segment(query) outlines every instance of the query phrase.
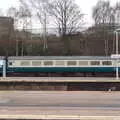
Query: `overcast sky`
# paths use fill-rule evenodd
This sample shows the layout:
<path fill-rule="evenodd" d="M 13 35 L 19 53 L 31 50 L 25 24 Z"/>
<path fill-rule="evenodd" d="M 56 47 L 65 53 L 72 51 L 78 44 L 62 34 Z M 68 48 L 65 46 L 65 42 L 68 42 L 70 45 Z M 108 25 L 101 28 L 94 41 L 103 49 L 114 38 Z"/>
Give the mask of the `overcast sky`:
<path fill-rule="evenodd" d="M 98 0 L 76 0 L 76 2 L 80 7 L 82 11 L 86 16 L 85 17 L 86 22 L 87 20 L 87 24 L 89 24 L 89 26 L 92 22 L 93 24 L 92 17 L 92 10 L 93 6 L 95 6 Z M 19 5 L 19 1 L 18 3 L 19 0 L 1 0 L 0 9 L 5 9 L 5 10 L 11 6 L 18 6 Z M 120 0 L 109 0 L 113 6 L 117 1 L 120 1 Z"/>

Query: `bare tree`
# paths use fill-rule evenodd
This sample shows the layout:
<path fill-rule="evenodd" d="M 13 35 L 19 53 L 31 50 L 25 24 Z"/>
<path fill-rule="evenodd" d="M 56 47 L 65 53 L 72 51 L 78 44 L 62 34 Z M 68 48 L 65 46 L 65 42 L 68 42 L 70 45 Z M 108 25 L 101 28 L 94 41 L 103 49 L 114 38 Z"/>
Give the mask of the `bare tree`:
<path fill-rule="evenodd" d="M 14 28 L 17 29 L 18 25 L 19 18 L 18 11 L 15 7 L 10 7 L 9 9 L 8 7 L 7 14 L 8 17 L 12 17 L 14 20 Z M 16 56 L 18 56 L 19 49 L 18 48 L 18 40 L 17 35 L 15 30 L 14 33 L 16 41 Z"/>
<path fill-rule="evenodd" d="M 107 1 L 99 0 L 93 9 L 92 17 L 93 17 L 95 24 L 96 25 L 100 26 L 99 27 L 99 29 L 101 29 L 103 33 L 102 35 L 105 42 L 104 47 L 105 45 L 105 54 L 107 57 L 108 53 L 108 48 L 109 50 L 108 41 L 109 43 L 108 39 L 107 34 L 105 29 L 109 27 L 110 25 L 111 27 L 114 26 L 115 20 L 114 12 L 115 12 L 113 7 L 111 6 L 109 1 Z"/>
<path fill-rule="evenodd" d="M 7 12 L 7 16 L 10 17 L 12 17 L 14 20 L 14 27 L 17 28 L 18 26 L 19 16 L 19 12 L 15 7 L 11 7 L 9 8 L 8 8 Z"/>
<path fill-rule="evenodd" d="M 59 35 L 63 37 L 62 38 L 73 33 L 74 33 L 80 29 L 82 24 L 83 24 L 83 16 L 84 16 L 81 12 L 81 11 L 77 5 L 76 5 L 74 1 L 70 0 L 28 0 L 24 1 L 26 5 L 31 6 L 33 12 L 38 18 L 41 24 L 44 31 L 44 41 L 43 50 L 45 51 L 47 47 L 47 27 L 49 24 L 50 21 L 50 24 L 54 24 L 55 25 L 53 26 L 58 28 Z"/>
<path fill-rule="evenodd" d="M 93 11 L 92 16 L 95 22 L 95 24 L 100 24 L 109 23 L 113 23 L 114 21 L 114 11 L 113 7 L 110 6 L 110 2 L 108 1 L 103 1 L 99 0 L 96 5 L 93 9 Z"/>
<path fill-rule="evenodd" d="M 35 11 L 33 13 L 36 17 L 37 15 L 37 17 L 39 20 L 41 25 L 39 26 L 41 27 L 42 24 L 43 32 L 44 39 L 43 42 L 43 50 L 45 51 L 47 47 L 47 27 L 49 20 L 48 22 L 49 19 L 48 18 L 49 16 L 47 11 L 48 7 L 48 0 L 25 0 L 27 1 L 19 0 L 22 1 L 25 5 L 30 6 L 31 6 L 30 10 L 31 8 L 31 11 Z"/>
<path fill-rule="evenodd" d="M 120 26 L 120 1 L 119 3 L 118 1 L 114 7 L 114 13 L 115 19 L 115 23 Z"/>
<path fill-rule="evenodd" d="M 23 57 L 24 53 L 24 40 L 27 39 L 28 39 L 28 35 L 26 34 L 29 33 L 25 30 L 30 26 L 31 22 L 31 12 L 26 6 L 22 5 L 19 7 L 19 16 L 20 24 L 22 25 L 21 28 L 22 26 L 23 35 L 21 35 L 25 37 L 22 38 L 22 45 L 21 54 Z"/>
<path fill-rule="evenodd" d="M 19 11 L 19 18 L 22 24 L 21 23 L 22 27 L 21 25 L 22 29 L 26 29 L 30 23 L 31 13 L 29 10 L 30 9 L 25 8 L 24 6 L 20 6 Z"/>
<path fill-rule="evenodd" d="M 61 40 L 63 41 L 65 50 L 67 55 L 70 54 L 70 43 L 71 35 L 74 33 L 79 32 L 82 27 L 83 23 L 84 23 L 83 19 L 84 15 L 81 11 L 79 7 L 75 4 L 75 1 L 71 0 L 53 0 L 53 1 L 49 3 L 49 7 L 48 11 L 49 13 L 52 17 L 52 19 L 55 24 L 54 24 L 58 29 L 59 35 L 60 35 L 62 39 Z"/>
<path fill-rule="evenodd" d="M 56 26 L 59 28 L 59 32 L 61 36 L 65 36 L 64 35 L 73 33 L 80 29 L 82 24 L 83 24 L 83 18 L 84 14 L 80 11 L 79 7 L 77 6 L 73 0 L 54 0 L 50 3 L 49 8 L 50 6 L 49 11 L 50 15 L 52 16 Z"/>
<path fill-rule="evenodd" d="M 24 34 L 23 36 L 26 37 L 26 29 L 29 25 L 30 27 L 31 21 L 31 11 L 27 8 L 28 7 L 24 5 L 26 4 L 21 4 L 19 8 L 18 9 L 13 7 L 9 8 L 7 12 L 7 16 L 13 17 L 14 19 L 15 24 L 15 28 L 18 29 L 20 27 L 21 27 Z M 18 32 L 16 31 L 15 30 L 16 34 L 16 56 L 18 56 L 19 51 L 18 48 L 19 50 L 18 45 L 18 40 L 17 36 Z M 22 44 L 21 53 L 22 57 L 24 53 L 24 46 L 23 48 L 24 44 L 22 39 Z"/>
<path fill-rule="evenodd" d="M 49 18 L 48 20 L 49 16 L 47 11 L 48 9 L 48 0 L 31 0 L 32 5 L 35 10 L 36 10 L 36 14 L 42 26 L 43 30 L 43 36 L 44 36 L 43 40 L 44 38 L 43 43 L 43 50 L 44 52 L 47 48 L 48 47 L 47 42 L 47 26 L 48 22 Z"/>

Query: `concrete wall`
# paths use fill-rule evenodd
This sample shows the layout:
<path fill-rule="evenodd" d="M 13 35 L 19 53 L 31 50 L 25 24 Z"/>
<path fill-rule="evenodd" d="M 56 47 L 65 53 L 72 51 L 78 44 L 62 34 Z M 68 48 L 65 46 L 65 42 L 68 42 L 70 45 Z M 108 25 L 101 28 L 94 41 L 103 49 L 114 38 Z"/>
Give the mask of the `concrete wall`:
<path fill-rule="evenodd" d="M 1 82 L 0 85 L 0 90 L 34 90 L 49 91 L 120 91 L 120 82 L 80 82 L 76 83 L 78 82 L 74 83 L 46 83 L 48 82 L 44 83 L 36 82 L 37 83 L 33 82 Z"/>

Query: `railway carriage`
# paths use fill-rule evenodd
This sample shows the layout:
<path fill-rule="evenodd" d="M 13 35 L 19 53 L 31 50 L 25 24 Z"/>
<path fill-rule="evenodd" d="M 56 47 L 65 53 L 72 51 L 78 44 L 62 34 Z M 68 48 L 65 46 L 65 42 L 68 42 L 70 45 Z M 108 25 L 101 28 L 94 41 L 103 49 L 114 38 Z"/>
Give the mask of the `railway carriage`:
<path fill-rule="evenodd" d="M 68 75 L 68 74 L 72 75 L 77 73 L 81 73 L 85 75 L 88 73 L 91 73 L 95 75 L 95 74 L 100 73 L 114 73 L 115 71 L 116 61 L 110 57 L 106 57 L 94 56 L 95 57 L 89 56 L 42 56 L 38 57 L 34 56 L 25 56 L 23 57 L 8 57 L 7 70 L 8 73 L 12 73 L 17 74 L 15 73 L 23 74 L 27 74 L 32 75 L 33 73 L 36 77 L 37 76 L 43 73 L 47 75 L 50 74 L 64 74 Z"/>

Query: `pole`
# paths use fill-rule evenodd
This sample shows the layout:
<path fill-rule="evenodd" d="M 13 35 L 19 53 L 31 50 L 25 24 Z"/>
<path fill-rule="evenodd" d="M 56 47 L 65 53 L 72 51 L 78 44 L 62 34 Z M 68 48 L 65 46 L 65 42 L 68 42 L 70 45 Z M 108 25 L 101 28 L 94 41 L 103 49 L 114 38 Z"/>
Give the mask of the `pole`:
<path fill-rule="evenodd" d="M 6 60 L 4 58 L 3 63 L 3 78 L 6 78 Z"/>
<path fill-rule="evenodd" d="M 44 16 L 44 23 L 43 27 L 44 31 L 44 44 L 43 48 L 44 52 L 46 51 L 47 47 L 47 37 L 46 39 L 47 31 L 47 25 L 46 27 L 47 21 L 47 16 L 45 11 Z"/>
<path fill-rule="evenodd" d="M 118 55 L 118 32 L 116 30 L 116 55 Z"/>
<path fill-rule="evenodd" d="M 118 64 L 119 58 L 116 58 L 116 78 L 118 81 L 119 77 L 119 68 Z M 118 49 L 118 31 L 116 31 L 116 54 L 117 56 L 119 52 Z"/>

